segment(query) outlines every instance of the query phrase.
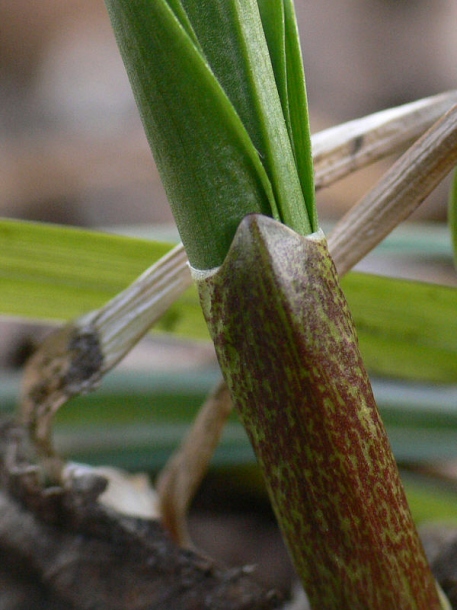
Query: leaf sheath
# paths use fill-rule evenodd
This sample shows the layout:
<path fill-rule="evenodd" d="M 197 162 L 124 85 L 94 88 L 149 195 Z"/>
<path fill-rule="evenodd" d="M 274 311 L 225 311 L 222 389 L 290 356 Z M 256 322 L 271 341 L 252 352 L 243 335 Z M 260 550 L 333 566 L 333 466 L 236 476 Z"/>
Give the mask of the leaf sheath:
<path fill-rule="evenodd" d="M 253 215 L 246 218 L 240 226 L 226 261 L 216 273 L 199 281 L 201 300 L 226 381 L 264 473 L 271 500 L 297 570 L 314 607 L 321 609 L 439 609 L 436 589 L 415 530 L 384 427 L 381 421 L 359 351 L 352 320 L 323 237 L 320 233 L 304 238 L 270 219 Z"/>

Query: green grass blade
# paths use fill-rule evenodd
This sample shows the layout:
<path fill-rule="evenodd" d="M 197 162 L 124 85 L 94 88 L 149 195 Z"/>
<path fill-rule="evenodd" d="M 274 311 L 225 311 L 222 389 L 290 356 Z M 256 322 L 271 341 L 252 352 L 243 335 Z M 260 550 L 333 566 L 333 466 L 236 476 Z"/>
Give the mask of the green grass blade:
<path fill-rule="evenodd" d="M 256 211 L 270 216 L 275 205 L 269 181 L 253 144 L 237 113 L 201 53 L 168 4 L 163 0 L 140 0 L 133 3 L 127 0 L 107 0 L 107 6 L 152 150 L 171 204 L 180 233 L 192 265 L 203 270 L 221 264 L 241 217 Z"/>
<path fill-rule="evenodd" d="M 169 244 L 136 239 L 73 228 L 22 221 L 2 219 L 0 223 L 0 310 L 3 315 L 13 315 L 45 320 L 66 320 L 98 307 L 121 290 L 145 270 L 149 263 L 164 255 L 170 248 Z"/>
<path fill-rule="evenodd" d="M 443 523 L 447 526 L 457 526 L 457 495 L 455 489 L 450 485 L 446 485 L 439 481 L 435 481 L 429 477 L 416 476 L 409 473 L 402 473 L 402 479 L 413 517 L 418 524 L 424 522 L 430 524 L 430 521 L 435 521 Z"/>
<path fill-rule="evenodd" d="M 59 226 L 3 219 L 0 223 L 0 314 L 46 321 L 67 321 L 102 306 L 127 286 L 148 267 L 171 249 L 170 244 Z M 371 373 L 404 378 L 448 383 L 457 382 L 457 289 L 363 274 L 352 273 L 342 280 L 342 284 L 357 327 L 363 356 Z M 208 334 L 195 289 L 186 292 L 160 320 L 154 329 L 196 339 L 208 339 Z M 384 252 L 389 247 L 398 253 L 410 254 L 418 244 L 417 233 L 396 232 L 392 247 L 388 242 L 381 247 Z M 429 239 L 428 248 L 431 254 L 448 257 L 450 247 L 442 245 L 441 234 L 435 236 L 428 233 Z"/>
<path fill-rule="evenodd" d="M 369 371 L 388 376 L 410 379 L 439 382 L 457 382 L 457 289 L 416 282 L 352 273 L 341 281 L 355 321 L 364 360 Z"/>
<path fill-rule="evenodd" d="M 2 219 L 0 223 L 0 314 L 48 322 L 59 322 L 71 320 L 102 306 L 130 284 L 148 267 L 163 256 L 172 248 L 171 244 L 80 229 L 22 221 Z M 192 287 L 166 312 L 157 325 L 155 329 L 194 338 L 207 338 L 208 335 L 196 294 Z"/>

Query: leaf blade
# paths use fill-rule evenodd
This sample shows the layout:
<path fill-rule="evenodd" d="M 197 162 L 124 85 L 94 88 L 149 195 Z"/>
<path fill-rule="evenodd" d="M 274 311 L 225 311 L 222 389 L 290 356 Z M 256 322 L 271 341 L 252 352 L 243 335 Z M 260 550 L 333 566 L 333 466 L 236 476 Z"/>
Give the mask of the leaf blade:
<path fill-rule="evenodd" d="M 103 305 L 133 281 L 148 267 L 172 248 L 172 244 L 78 229 L 4 219 L 0 223 L 0 314 L 55 322 L 68 321 Z M 351 273 L 341 281 L 358 330 L 362 352 L 371 373 L 447 383 L 457 383 L 457 330 L 455 320 L 457 304 L 457 289 L 365 274 Z M 170 309 L 155 326 L 155 330 L 198 340 L 208 340 L 208 335 L 195 290 L 191 287 Z M 411 248 L 417 246 L 417 233 L 399 231 L 381 249 L 408 255 Z M 425 234 L 420 238 L 421 248 L 426 244 L 431 254 L 449 257 L 450 248 L 447 242 L 443 245 L 442 235 Z"/>
<path fill-rule="evenodd" d="M 196 32 L 203 52 L 217 79 L 231 101 L 248 132 L 270 178 L 277 206 L 272 215 L 305 235 L 312 230 L 310 225 L 292 149 L 283 114 L 284 105 L 280 101 L 273 72 L 269 50 L 265 37 L 257 0 L 228 0 L 224 2 L 201 2 L 194 0 L 182 0 Z M 279 5 L 277 1 L 269 4 L 273 7 Z"/>
<path fill-rule="evenodd" d="M 455 314 L 457 307 L 457 289 L 453 288 L 363 274 L 349 273 L 342 281 L 342 286 L 348 300 L 357 330 L 364 359 L 369 370 L 377 374 L 399 378 L 438 382 L 457 383 L 457 321 Z"/>
<path fill-rule="evenodd" d="M 255 211 L 270 215 L 274 203 L 270 183 L 251 140 L 233 107 L 205 60 L 166 2 L 142 0 L 133 3 L 126 0 L 107 0 L 107 6 L 142 118 L 146 133 L 162 178 L 184 244 L 192 265 L 201 270 L 221 264 L 241 217 Z"/>

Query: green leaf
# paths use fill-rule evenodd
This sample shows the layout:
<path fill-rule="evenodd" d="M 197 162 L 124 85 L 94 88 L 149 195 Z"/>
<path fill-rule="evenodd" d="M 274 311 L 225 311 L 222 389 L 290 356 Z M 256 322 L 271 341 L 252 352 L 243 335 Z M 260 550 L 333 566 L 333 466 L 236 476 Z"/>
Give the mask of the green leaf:
<path fill-rule="evenodd" d="M 299 35 L 295 13 L 293 0 L 284 0 L 285 10 L 287 77 L 288 96 L 290 120 L 290 131 L 292 135 L 293 150 L 308 213 L 313 230 L 317 230 L 318 226 L 315 198 L 313 162 L 308 108 L 305 79 Z"/>
<path fill-rule="evenodd" d="M 166 253 L 171 247 L 167 244 L 100 233 L 93 231 L 22 221 L 2 219 L 0 223 L 0 310 L 3 315 L 13 315 L 45 320 L 67 320 L 100 306 L 131 282 L 152 262 Z"/>
<path fill-rule="evenodd" d="M 5 219 L 0 222 L 0 314 L 49 321 L 67 321 L 105 304 L 171 248 L 171 244 L 65 227 Z M 365 274 L 351 273 L 341 281 L 357 328 L 363 356 L 371 373 L 419 380 L 457 383 L 457 289 Z M 186 292 L 160 320 L 155 329 L 191 338 L 209 339 L 195 289 Z M 427 233 L 418 241 L 418 229 L 394 233 L 393 237 L 380 247 L 382 251 L 406 255 L 415 254 L 417 245 L 434 256 L 449 256 L 449 248 L 442 245 L 441 234 Z"/>
<path fill-rule="evenodd" d="M 457 382 L 457 289 L 418 282 L 381 277 L 364 274 L 351 273 L 342 280 L 342 285 L 355 321 L 364 360 L 368 369 L 377 374 L 401 378 L 443 382 Z"/>
<path fill-rule="evenodd" d="M 171 244 L 92 231 L 31 222 L 2 219 L 0 223 L 0 314 L 50 322 L 68 321 L 100 307 L 124 289 L 147 268 L 170 250 Z M 157 330 L 176 333 L 193 338 L 207 338 L 208 335 L 194 287 L 185 293 L 178 302 L 171 307 L 156 326 Z"/>
<path fill-rule="evenodd" d="M 449 206 L 448 210 L 449 224 L 452 240 L 454 255 L 454 263 L 457 270 L 457 169 L 454 170 L 449 199 Z"/>
<path fill-rule="evenodd" d="M 216 77 L 232 102 L 258 151 L 271 181 L 278 206 L 278 218 L 301 233 L 310 233 L 314 229 L 308 218 L 309 212 L 305 206 L 295 160 L 293 134 L 284 128 L 290 125 L 289 102 L 300 108 L 300 128 L 307 125 L 307 111 L 303 69 L 299 47 L 297 29 L 285 31 L 283 0 L 257 3 L 253 0 L 241 2 L 232 0 L 223 3 L 182 0 L 198 37 L 202 50 Z M 307 195 L 311 193 L 309 207 L 314 210 L 314 194 L 312 165 L 311 161 L 305 181 Z M 298 63 L 290 61 L 287 72 L 286 61 L 286 43 L 298 53 Z M 287 80 L 294 73 L 294 87 L 289 95 Z M 308 130 L 307 142 L 299 142 L 310 153 L 310 135 Z M 276 70 L 282 72 L 278 79 Z M 277 65 L 283 59 L 283 67 Z M 262 21 L 258 18 L 260 8 Z M 292 6 L 292 22 L 294 17 Z"/>
<path fill-rule="evenodd" d="M 142 118 L 144 126 L 182 238 L 192 265 L 197 268 L 204 269 L 220 265 L 223 259 L 241 218 L 254 211 L 270 215 L 276 206 L 269 180 L 250 138 L 237 113 L 195 43 L 165 0 L 136 0 L 107 0 L 107 6 Z"/>

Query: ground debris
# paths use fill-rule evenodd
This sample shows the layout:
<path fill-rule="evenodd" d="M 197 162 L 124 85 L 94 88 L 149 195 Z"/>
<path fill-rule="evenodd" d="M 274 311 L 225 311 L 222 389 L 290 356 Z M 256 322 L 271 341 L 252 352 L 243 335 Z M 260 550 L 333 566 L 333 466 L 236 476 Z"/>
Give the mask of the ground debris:
<path fill-rule="evenodd" d="M 50 484 L 40 465 L 35 464 L 33 448 L 29 447 L 27 431 L 15 422 L 4 420 L 0 425 L 0 610 L 105 610 L 272 610 L 283 606 L 279 596 L 257 584 L 249 568 L 224 569 L 208 558 L 175 545 L 157 520 L 151 520 L 122 515 L 97 501 L 107 484 L 107 480 L 98 475 L 85 474 L 67 481 L 62 485 Z"/>

